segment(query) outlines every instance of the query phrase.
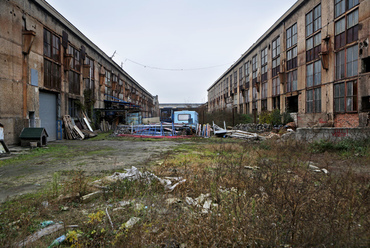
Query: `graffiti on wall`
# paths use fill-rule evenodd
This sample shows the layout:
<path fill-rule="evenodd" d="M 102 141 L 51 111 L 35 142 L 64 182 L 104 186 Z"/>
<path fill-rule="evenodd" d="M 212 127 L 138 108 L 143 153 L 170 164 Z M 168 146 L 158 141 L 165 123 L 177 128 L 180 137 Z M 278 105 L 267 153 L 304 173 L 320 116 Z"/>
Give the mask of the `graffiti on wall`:
<path fill-rule="evenodd" d="M 347 137 L 348 135 L 348 129 L 337 129 L 333 131 L 332 134 L 333 137 Z"/>

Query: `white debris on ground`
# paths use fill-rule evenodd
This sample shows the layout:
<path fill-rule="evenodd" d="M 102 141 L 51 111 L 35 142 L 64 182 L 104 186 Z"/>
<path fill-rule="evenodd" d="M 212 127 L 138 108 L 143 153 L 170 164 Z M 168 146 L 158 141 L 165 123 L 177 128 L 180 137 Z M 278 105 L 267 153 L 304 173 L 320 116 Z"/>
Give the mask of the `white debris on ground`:
<path fill-rule="evenodd" d="M 309 161 L 308 164 L 308 169 L 310 169 L 312 171 L 320 173 L 323 172 L 324 174 L 328 174 L 330 172 L 327 169 L 323 168 L 322 169 L 315 165 L 317 164 L 311 161 Z"/>
<path fill-rule="evenodd" d="M 160 178 L 154 174 L 149 172 L 145 172 L 143 173 L 139 171 L 136 167 L 132 166 L 131 169 L 126 169 L 126 173 L 120 173 L 116 172 L 111 176 L 108 177 L 109 179 L 114 181 L 127 179 L 131 181 L 136 180 L 144 180 L 150 183 L 153 179 L 157 180 L 164 186 L 166 190 L 171 192 L 172 191 L 180 184 L 184 183 L 187 180 L 180 177 L 165 177 L 164 179 Z"/>

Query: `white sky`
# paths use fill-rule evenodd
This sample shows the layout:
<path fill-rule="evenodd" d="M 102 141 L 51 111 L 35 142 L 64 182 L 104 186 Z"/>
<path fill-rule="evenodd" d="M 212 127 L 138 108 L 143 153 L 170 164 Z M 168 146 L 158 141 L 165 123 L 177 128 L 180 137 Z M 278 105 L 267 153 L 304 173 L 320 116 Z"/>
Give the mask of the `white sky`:
<path fill-rule="evenodd" d="M 159 103 L 203 103 L 207 101 L 207 89 L 265 32 L 294 4 L 296 0 L 198 0 L 52 0 L 45 0 L 49 3 L 110 57 L 116 51 L 113 60 L 119 65 L 123 64 L 123 69 L 141 85 L 153 95 L 159 95 Z M 181 70 L 167 70 L 169 69 L 183 69 Z"/>

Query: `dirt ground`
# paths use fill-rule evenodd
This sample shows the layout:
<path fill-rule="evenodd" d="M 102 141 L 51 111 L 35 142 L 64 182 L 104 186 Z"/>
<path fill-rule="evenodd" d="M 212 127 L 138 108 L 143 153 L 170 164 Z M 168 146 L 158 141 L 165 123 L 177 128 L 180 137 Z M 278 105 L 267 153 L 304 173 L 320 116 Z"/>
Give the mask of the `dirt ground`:
<path fill-rule="evenodd" d="M 65 176 L 71 171 L 84 171 L 86 175 L 99 177 L 134 166 L 141 167 L 160 159 L 162 155 L 187 141 L 166 140 L 156 141 L 108 140 L 93 141 L 87 140 L 80 141 L 70 140 L 64 140 L 50 143 L 50 147 L 56 144 L 72 147 L 75 152 L 71 154 L 59 154 L 55 157 L 46 155 L 41 156 L 37 156 L 28 160 L 14 163 L 0 167 L 0 203 L 7 199 L 5 198 L 37 191 L 43 188 L 47 183 L 52 181 L 53 174 L 60 171 L 61 177 Z"/>

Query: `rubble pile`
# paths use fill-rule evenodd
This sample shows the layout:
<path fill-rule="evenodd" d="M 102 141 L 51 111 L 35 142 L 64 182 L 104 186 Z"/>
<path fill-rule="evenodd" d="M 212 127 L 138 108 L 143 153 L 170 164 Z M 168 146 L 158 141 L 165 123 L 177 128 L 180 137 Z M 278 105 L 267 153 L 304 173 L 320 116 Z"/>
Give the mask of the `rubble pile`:
<path fill-rule="evenodd" d="M 238 130 L 250 132 L 262 132 L 271 131 L 272 127 L 272 125 L 268 124 L 263 124 L 249 123 L 247 124 L 239 124 L 234 127 L 233 126 L 233 130 Z"/>

